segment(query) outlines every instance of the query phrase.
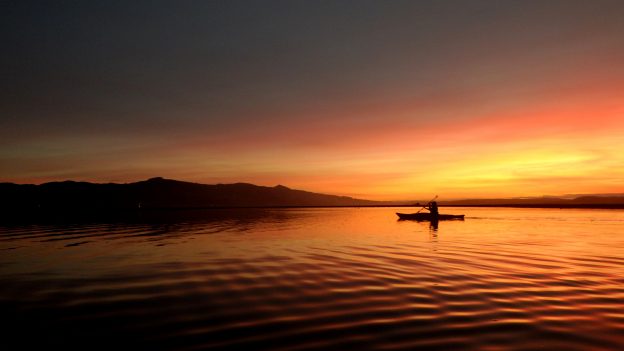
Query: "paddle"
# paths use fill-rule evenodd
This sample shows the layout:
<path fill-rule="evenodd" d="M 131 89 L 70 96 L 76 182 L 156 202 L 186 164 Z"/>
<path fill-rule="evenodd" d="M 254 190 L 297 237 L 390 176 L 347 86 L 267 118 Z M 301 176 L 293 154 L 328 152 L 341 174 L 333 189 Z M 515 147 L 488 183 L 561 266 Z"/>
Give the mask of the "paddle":
<path fill-rule="evenodd" d="M 436 199 L 437 199 L 438 195 L 437 195 L 431 200 L 416 213 L 420 213 L 424 208 L 425 210 L 426 206 Z"/>

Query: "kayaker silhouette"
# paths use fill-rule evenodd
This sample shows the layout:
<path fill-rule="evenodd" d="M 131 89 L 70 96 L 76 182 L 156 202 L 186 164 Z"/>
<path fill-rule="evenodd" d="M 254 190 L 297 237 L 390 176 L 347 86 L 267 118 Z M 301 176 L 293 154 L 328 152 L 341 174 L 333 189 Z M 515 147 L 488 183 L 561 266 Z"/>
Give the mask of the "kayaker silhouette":
<path fill-rule="evenodd" d="M 431 214 L 437 216 L 439 215 L 437 203 L 436 201 L 431 201 L 429 204 L 428 209 Z"/>
<path fill-rule="evenodd" d="M 464 220 L 464 215 L 442 214 L 438 213 L 438 206 L 435 200 L 438 196 L 436 195 L 432 200 L 428 202 L 423 206 L 415 213 L 401 213 L 397 212 L 396 214 L 400 220 L 430 221 L 433 223 L 441 220 Z M 421 213 L 422 210 L 428 210 L 430 213 Z"/>

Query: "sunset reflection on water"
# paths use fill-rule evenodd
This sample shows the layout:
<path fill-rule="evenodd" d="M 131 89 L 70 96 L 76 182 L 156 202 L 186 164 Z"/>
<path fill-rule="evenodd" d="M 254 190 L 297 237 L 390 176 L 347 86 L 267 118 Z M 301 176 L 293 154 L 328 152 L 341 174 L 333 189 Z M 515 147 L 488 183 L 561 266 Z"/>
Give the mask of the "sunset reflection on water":
<path fill-rule="evenodd" d="M 394 208 L 315 208 L 194 211 L 190 213 L 159 213 L 123 221 L 98 221 L 69 224 L 17 224 L 0 226 L 0 303 L 6 313 L 9 346 L 60 346 L 79 349 L 95 341 L 103 349 L 118 344 L 157 349 L 234 348 L 306 349 L 311 348 L 410 349 L 416 347 L 446 349 L 619 349 L 624 342 L 624 251 L 624 211 L 602 210 L 471 208 L 441 208 L 442 213 L 466 214 L 466 221 L 440 221 L 437 229 L 429 222 L 397 221 Z"/>

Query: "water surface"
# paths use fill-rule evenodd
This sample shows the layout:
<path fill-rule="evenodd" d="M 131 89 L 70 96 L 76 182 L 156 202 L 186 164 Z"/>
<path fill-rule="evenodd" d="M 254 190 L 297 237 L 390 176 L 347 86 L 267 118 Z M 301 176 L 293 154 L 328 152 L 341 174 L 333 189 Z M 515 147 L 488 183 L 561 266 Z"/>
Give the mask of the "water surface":
<path fill-rule="evenodd" d="M 151 214 L 118 220 L 0 225 L 0 295 L 5 335 L 0 342 L 11 349 L 44 346 L 78 349 L 133 347 L 144 349 L 270 349 L 274 350 L 347 349 L 540 350 L 622 350 L 624 340 L 624 211 L 606 210 L 469 208 L 441 208 L 442 213 L 466 213 L 466 221 L 443 221 L 436 227 L 426 222 L 397 221 L 392 208 L 323 208 L 313 209 L 218 210 Z"/>

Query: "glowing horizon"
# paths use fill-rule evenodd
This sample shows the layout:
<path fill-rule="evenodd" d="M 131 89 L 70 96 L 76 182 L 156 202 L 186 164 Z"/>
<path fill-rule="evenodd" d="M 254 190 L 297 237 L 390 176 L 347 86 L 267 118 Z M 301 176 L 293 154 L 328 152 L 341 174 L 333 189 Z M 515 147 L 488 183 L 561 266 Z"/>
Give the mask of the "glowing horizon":
<path fill-rule="evenodd" d="M 172 18 L 166 6 L 119 5 L 107 10 L 88 4 L 45 11 L 26 7 L 14 9 L 7 46 L 12 54 L 5 58 L 3 115 L 8 117 L 0 125 L 0 182 L 33 183 L 68 180 L 99 182 L 133 182 L 157 176 L 206 184 L 245 182 L 267 186 L 280 184 L 296 189 L 375 200 L 405 200 L 431 198 L 436 193 L 443 199 L 519 197 L 592 193 L 624 193 L 624 69 L 624 27 L 619 17 L 624 8 L 619 2 L 600 1 L 593 5 L 580 2 L 523 3 L 486 1 L 477 3 L 412 3 L 306 4 L 228 5 L 198 4 L 177 8 L 179 17 Z M 81 19 L 91 16 L 112 21 L 101 28 Z M 136 10 L 147 11 L 146 18 L 118 17 Z"/>

